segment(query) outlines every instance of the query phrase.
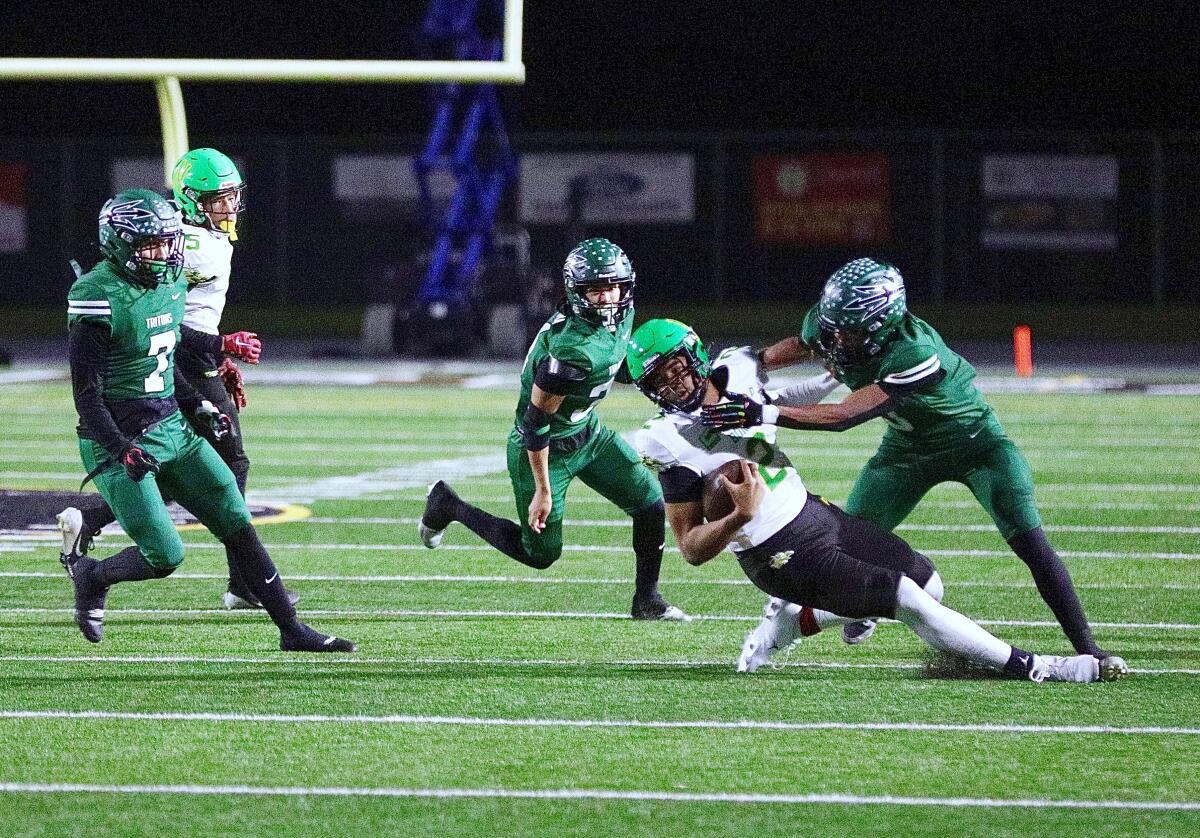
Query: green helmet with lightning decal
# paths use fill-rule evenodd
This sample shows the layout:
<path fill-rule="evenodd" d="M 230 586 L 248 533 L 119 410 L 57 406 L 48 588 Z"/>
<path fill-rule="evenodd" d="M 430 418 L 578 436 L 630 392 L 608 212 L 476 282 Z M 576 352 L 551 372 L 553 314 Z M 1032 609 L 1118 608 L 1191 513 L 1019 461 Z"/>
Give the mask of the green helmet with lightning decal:
<path fill-rule="evenodd" d="M 220 151 L 210 148 L 188 150 L 177 162 L 172 172 L 172 187 L 174 196 L 187 223 L 226 233 L 236 240 L 236 215 L 244 211 L 243 194 L 245 183 L 233 161 Z M 227 209 L 214 209 L 213 203 L 231 196 Z M 215 220 L 212 216 L 222 216 Z"/>
<path fill-rule="evenodd" d="M 894 329 L 901 323 L 906 313 L 906 294 L 902 275 L 895 266 L 868 258 L 860 258 L 845 264 L 832 274 L 825 284 L 818 305 L 818 323 L 821 331 L 820 342 L 823 353 L 836 364 L 845 367 L 863 363 L 878 354 Z"/>
<path fill-rule="evenodd" d="M 183 269 L 183 232 L 179 214 L 169 201 L 154 191 L 146 189 L 132 189 L 120 192 L 102 206 L 98 219 L 99 249 L 109 263 L 130 282 L 153 289 L 163 282 L 174 282 Z M 161 257 L 148 256 L 143 252 L 157 244 L 164 245 Z"/>

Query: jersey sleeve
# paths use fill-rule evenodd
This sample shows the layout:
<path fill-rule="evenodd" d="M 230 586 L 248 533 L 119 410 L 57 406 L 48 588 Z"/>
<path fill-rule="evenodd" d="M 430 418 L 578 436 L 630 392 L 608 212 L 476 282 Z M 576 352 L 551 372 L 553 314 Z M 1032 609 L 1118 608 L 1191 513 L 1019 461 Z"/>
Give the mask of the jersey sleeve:
<path fill-rule="evenodd" d="M 906 340 L 890 348 L 880 367 L 876 383 L 881 385 L 907 389 L 918 388 L 936 382 L 943 376 L 940 359 L 934 346 L 921 341 Z"/>
<path fill-rule="evenodd" d="M 585 347 L 568 334 L 551 340 L 548 345 L 548 356 L 539 366 L 537 373 L 551 384 L 552 389 L 547 391 L 559 395 L 586 396 L 590 390 L 588 383 L 596 363 Z"/>
<path fill-rule="evenodd" d="M 802 406 L 818 404 L 840 385 L 831 373 L 826 372 L 819 375 L 810 377 L 798 383 L 776 391 L 766 390 L 771 403 L 783 406 Z"/>
<path fill-rule="evenodd" d="M 68 328 L 80 323 L 85 323 L 101 327 L 111 335 L 113 318 L 111 301 L 105 290 L 96 283 L 85 278 L 74 283 L 68 294 L 67 322 Z"/>

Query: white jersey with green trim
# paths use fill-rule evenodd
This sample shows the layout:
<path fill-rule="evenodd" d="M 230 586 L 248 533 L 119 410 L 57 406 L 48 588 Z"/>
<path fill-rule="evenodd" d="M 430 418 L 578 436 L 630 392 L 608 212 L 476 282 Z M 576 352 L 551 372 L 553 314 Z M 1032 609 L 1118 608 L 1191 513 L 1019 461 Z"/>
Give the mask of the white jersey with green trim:
<path fill-rule="evenodd" d="M 209 334 L 218 334 L 230 281 L 233 246 L 227 234 L 184 223 L 183 227 L 185 238 L 185 258 L 184 273 L 188 287 L 184 325 Z"/>
<path fill-rule="evenodd" d="M 776 425 L 764 425 L 721 432 L 706 429 L 700 422 L 698 411 L 688 414 L 663 412 L 648 422 L 636 433 L 635 445 L 646 464 L 657 472 L 679 466 L 703 477 L 731 460 L 746 459 L 758 464 L 760 473 L 769 490 L 755 516 L 739 530 L 730 546 L 736 553 L 757 546 L 778 532 L 801 512 L 807 500 L 807 490 L 793 464 L 776 443 Z M 724 351 L 713 363 L 714 374 L 721 367 L 728 370 L 725 392 L 747 395 L 761 403 L 770 397 L 752 353 L 743 347 Z M 828 391 L 813 387 L 817 402 Z"/>

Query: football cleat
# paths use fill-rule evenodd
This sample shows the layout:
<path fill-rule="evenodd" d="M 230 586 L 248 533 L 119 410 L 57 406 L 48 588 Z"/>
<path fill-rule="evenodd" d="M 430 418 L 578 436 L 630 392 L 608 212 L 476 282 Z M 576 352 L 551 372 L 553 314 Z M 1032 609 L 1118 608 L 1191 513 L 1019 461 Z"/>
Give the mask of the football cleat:
<path fill-rule="evenodd" d="M 1114 655 L 1107 655 L 1099 659 L 1099 681 L 1108 682 L 1119 680 L 1125 677 L 1129 674 L 1129 668 L 1126 662 L 1121 657 Z"/>
<path fill-rule="evenodd" d="M 334 653 L 338 652 L 351 653 L 358 651 L 356 645 L 351 641 L 333 636 L 327 636 L 320 633 L 301 622 L 299 631 L 281 635 L 280 642 L 280 649 L 284 651 L 303 652 Z"/>
<path fill-rule="evenodd" d="M 230 610 L 259 609 L 263 607 L 260 601 L 248 590 L 241 586 L 231 584 L 229 588 L 223 595 L 223 602 L 225 609 Z M 293 607 L 297 605 L 300 598 L 299 594 L 285 588 L 285 592 L 289 602 Z"/>
<path fill-rule="evenodd" d="M 65 557 L 86 555 L 92 544 L 93 539 L 91 533 L 85 534 L 85 530 L 82 512 L 78 509 L 73 507 L 67 507 L 55 517 L 62 537 L 62 548 L 59 555 Z"/>
<path fill-rule="evenodd" d="M 1034 655 L 1033 663 L 1027 676 L 1034 682 L 1050 681 L 1088 683 L 1100 680 L 1100 663 L 1093 655 L 1060 656 L 1050 656 Z"/>
<path fill-rule="evenodd" d="M 877 622 L 873 620 L 862 620 L 856 622 L 845 624 L 842 631 L 843 641 L 849 645 L 856 645 L 866 640 L 872 636 L 877 626 Z"/>
<path fill-rule="evenodd" d="M 635 597 L 632 604 L 631 615 L 634 620 L 692 621 L 691 617 L 677 607 L 669 604 L 660 594 L 656 593 L 651 597 L 641 598 Z"/>
<path fill-rule="evenodd" d="M 763 610 L 763 618 L 757 627 L 747 634 L 737 661 L 736 668 L 738 672 L 753 673 L 771 658 L 777 651 L 789 649 L 799 641 L 799 617 L 802 607 L 771 596 Z"/>
<path fill-rule="evenodd" d="M 445 530 L 453 520 L 453 511 L 460 499 L 444 481 L 439 480 L 428 486 L 426 506 L 421 519 L 418 524 L 418 533 L 421 541 L 427 548 L 434 549 L 441 544 Z"/>
<path fill-rule="evenodd" d="M 100 584 L 95 580 L 95 574 L 100 562 L 86 557 L 75 555 L 60 555 L 60 561 L 73 583 L 75 604 L 74 619 L 83 636 L 91 643 L 99 643 L 103 639 L 105 606 L 108 587 Z"/>

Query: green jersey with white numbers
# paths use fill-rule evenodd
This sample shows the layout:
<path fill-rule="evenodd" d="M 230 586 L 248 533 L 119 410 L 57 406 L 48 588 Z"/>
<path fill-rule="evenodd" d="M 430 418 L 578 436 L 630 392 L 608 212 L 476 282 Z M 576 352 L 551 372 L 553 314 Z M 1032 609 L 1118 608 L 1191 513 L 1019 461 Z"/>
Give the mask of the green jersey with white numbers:
<path fill-rule="evenodd" d="M 1003 431 L 992 410 L 974 384 L 975 370 L 965 359 L 947 347 L 938 333 L 929 324 L 910 313 L 897 326 L 879 354 L 865 363 L 846 368 L 828 364 L 829 371 L 852 391 L 876 384 L 919 385 L 922 379 L 944 369 L 946 376 L 930 388 L 916 390 L 906 397 L 897 409 L 883 417 L 889 425 L 882 444 L 925 451 L 951 448 L 963 444 L 980 444 Z M 819 354 L 817 309 L 815 305 L 806 313 L 800 333 L 801 342 Z"/>
<path fill-rule="evenodd" d="M 569 365 L 583 372 L 583 379 L 567 386 L 563 403 L 551 419 L 549 434 L 551 438 L 569 437 L 583 429 L 595 419 L 594 407 L 607 394 L 624 359 L 635 316 L 631 309 L 614 332 L 578 317 L 555 313 L 541 328 L 528 351 L 521 374 L 521 392 L 515 413 L 515 427 L 519 427 L 531 398 L 536 370 L 547 357 Z"/>
<path fill-rule="evenodd" d="M 68 327 L 81 322 L 100 324 L 110 335 L 110 347 L 103 379 L 103 397 L 108 402 L 151 398 L 159 399 L 174 396 L 173 365 L 174 351 L 179 341 L 186 300 L 187 285 L 182 276 L 174 282 L 163 282 L 153 290 L 127 282 L 105 261 L 101 261 L 90 271 L 77 279 L 68 293 Z"/>

